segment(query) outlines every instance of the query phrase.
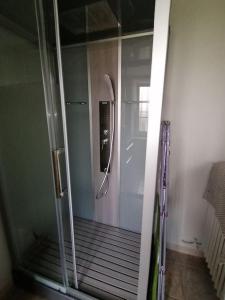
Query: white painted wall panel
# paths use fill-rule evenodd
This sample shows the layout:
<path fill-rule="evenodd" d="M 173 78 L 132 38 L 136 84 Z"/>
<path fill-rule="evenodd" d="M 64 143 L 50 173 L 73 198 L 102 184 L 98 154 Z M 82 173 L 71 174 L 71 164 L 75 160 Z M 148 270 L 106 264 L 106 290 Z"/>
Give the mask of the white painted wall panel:
<path fill-rule="evenodd" d="M 212 163 L 216 161 L 225 160 L 225 36 L 224 32 L 225 24 L 225 2 L 221 0 L 212 1 L 208 0 L 173 0 L 170 23 L 171 27 L 166 78 L 166 86 L 164 98 L 163 118 L 171 121 L 171 149 L 170 172 L 169 212 L 168 235 L 168 242 L 170 247 L 192 252 L 195 246 L 186 244 L 181 241 L 197 238 L 202 242 L 206 210 L 205 201 L 202 197 Z"/>

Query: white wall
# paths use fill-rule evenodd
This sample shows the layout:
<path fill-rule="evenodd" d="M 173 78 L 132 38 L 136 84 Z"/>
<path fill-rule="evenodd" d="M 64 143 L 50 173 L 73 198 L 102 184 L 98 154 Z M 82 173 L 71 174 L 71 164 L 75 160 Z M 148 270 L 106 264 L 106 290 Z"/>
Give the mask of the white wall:
<path fill-rule="evenodd" d="M 225 0 L 173 0 L 171 14 L 171 32 L 170 36 L 164 100 L 163 119 L 171 120 L 171 148 L 169 206 L 168 239 L 169 247 L 185 250 L 196 248 L 195 246 L 184 244 L 182 240 L 192 240 L 197 237 L 201 242 L 203 238 L 204 219 L 206 212 L 205 201 L 202 197 L 212 162 L 225 160 Z"/>
<path fill-rule="evenodd" d="M 3 228 L 2 220 L 1 219 L 1 214 L 0 217 L 0 298 L 4 290 L 10 286 L 11 282 L 11 264 L 8 249 L 6 242 L 5 234 Z"/>

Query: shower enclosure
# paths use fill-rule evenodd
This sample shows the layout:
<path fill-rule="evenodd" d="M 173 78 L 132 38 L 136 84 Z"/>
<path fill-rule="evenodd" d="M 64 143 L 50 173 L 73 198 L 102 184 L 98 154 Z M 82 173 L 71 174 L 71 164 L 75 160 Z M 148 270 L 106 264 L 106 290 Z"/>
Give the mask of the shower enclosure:
<path fill-rule="evenodd" d="M 0 1 L 0 69 L 0 192 L 13 260 L 14 269 L 52 288 L 81 299 L 147 299 L 151 248 L 152 230 L 160 121 L 167 44 L 169 9 L 170 1 L 137 1 L 83 0 L 77 1 L 53 0 Z"/>

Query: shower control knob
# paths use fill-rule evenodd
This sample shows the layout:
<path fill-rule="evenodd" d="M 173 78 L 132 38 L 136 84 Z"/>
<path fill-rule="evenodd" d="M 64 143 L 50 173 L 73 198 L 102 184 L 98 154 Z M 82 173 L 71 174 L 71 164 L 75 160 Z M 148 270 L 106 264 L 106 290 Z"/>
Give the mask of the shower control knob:
<path fill-rule="evenodd" d="M 102 139 L 101 144 L 101 150 L 103 150 L 105 144 L 106 145 L 107 145 L 109 140 L 107 139 L 109 138 L 104 138 L 106 139 Z"/>
<path fill-rule="evenodd" d="M 109 132 L 110 131 L 106 129 L 104 130 L 103 131 L 104 135 L 107 136 Z"/>
<path fill-rule="evenodd" d="M 108 143 L 108 139 L 107 138 L 102 140 L 102 144 L 105 145 Z"/>

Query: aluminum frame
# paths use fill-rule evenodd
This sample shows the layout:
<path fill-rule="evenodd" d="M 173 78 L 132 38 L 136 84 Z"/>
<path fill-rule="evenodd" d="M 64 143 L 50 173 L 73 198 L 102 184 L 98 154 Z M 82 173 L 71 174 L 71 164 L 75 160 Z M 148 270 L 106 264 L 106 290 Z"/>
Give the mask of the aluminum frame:
<path fill-rule="evenodd" d="M 146 300 L 147 296 L 149 277 L 152 237 L 153 219 L 156 187 L 159 141 L 162 105 L 163 99 L 164 81 L 166 64 L 168 40 L 169 28 L 169 22 L 170 6 L 171 0 L 156 0 L 155 8 L 154 27 L 153 49 L 152 52 L 152 62 L 150 86 L 151 86 L 149 110 L 146 156 L 144 194 L 143 208 L 142 225 L 141 250 L 139 275 L 138 294 L 138 300 Z"/>
<path fill-rule="evenodd" d="M 49 62 L 48 56 L 46 39 L 45 30 L 45 26 L 42 0 L 35 0 L 35 10 L 37 23 L 38 37 L 39 48 L 41 67 L 43 84 L 44 94 L 46 113 L 46 117 L 48 129 L 48 133 L 50 149 L 51 164 L 52 174 L 53 186 L 55 186 L 54 179 L 54 170 L 52 158 L 52 150 L 57 148 L 56 130 L 55 125 L 53 120 L 55 108 L 55 104 L 52 95 L 50 75 Z M 61 265 L 63 282 L 65 286 L 69 286 L 66 266 L 66 259 L 64 242 L 63 223 L 62 217 L 61 206 L 55 192 L 55 199 L 56 213 L 58 236 L 59 240 L 60 260 Z"/>
<path fill-rule="evenodd" d="M 61 52 L 60 33 L 59 25 L 58 6 L 57 0 L 53 0 L 53 1 L 55 28 L 56 47 L 57 57 L 58 71 L 59 79 L 60 99 L 61 103 L 62 117 L 63 133 L 65 154 L 66 168 L 67 183 L 68 197 L 69 211 L 70 221 L 71 238 L 72 250 L 72 256 L 73 266 L 74 284 L 76 289 L 78 289 L 77 268 L 76 264 L 75 245 L 74 227 L 73 212 L 72 198 L 71 185 L 70 171 L 69 158 L 68 141 L 67 128 L 66 111 L 65 102 L 64 88 L 63 77 Z"/>
<path fill-rule="evenodd" d="M 71 288 L 67 288 L 62 285 L 58 283 L 47 279 L 38 274 L 29 271 L 24 268 L 19 268 L 19 271 L 26 275 L 35 281 L 51 289 L 59 292 L 65 295 L 65 297 L 68 296 L 77 297 L 74 299 L 87 300 L 98 300 L 97 298 L 90 296 L 83 292 Z"/>
<path fill-rule="evenodd" d="M 122 41 L 120 38 L 118 41 L 118 88 L 116 105 L 117 111 L 117 200 L 118 198 L 117 203 L 118 207 L 119 207 L 120 191 L 120 187 L 121 169 L 121 93 L 122 89 L 121 91 L 122 66 Z M 118 213 L 117 220 L 119 225 L 120 218 L 120 214 Z M 118 210 L 119 213 L 119 209 Z"/>
<path fill-rule="evenodd" d="M 89 53 L 88 49 L 86 49 L 87 53 L 87 66 L 88 84 L 88 94 L 89 102 L 88 100 L 89 108 L 89 121 L 90 139 L 90 145 L 91 163 L 91 175 L 92 193 L 92 198 L 94 205 L 94 212 L 95 210 L 95 190 L 94 171 L 94 163 L 93 144 L 93 126 L 92 107 L 92 101 L 91 90 L 91 86 L 90 61 Z M 95 214 L 94 217 L 95 218 L 96 218 Z"/>

